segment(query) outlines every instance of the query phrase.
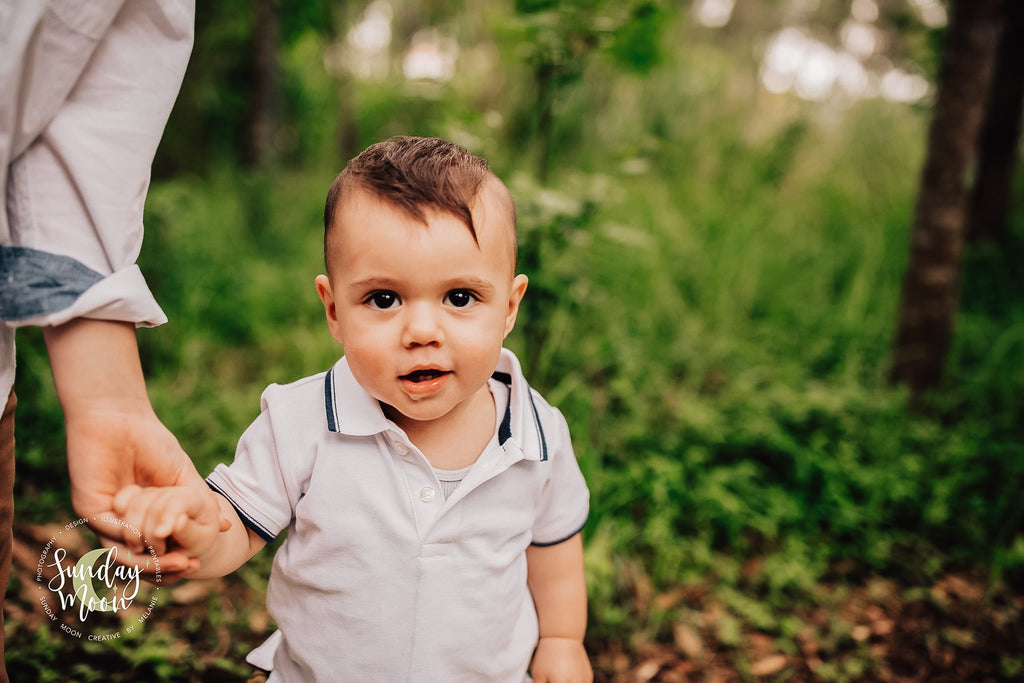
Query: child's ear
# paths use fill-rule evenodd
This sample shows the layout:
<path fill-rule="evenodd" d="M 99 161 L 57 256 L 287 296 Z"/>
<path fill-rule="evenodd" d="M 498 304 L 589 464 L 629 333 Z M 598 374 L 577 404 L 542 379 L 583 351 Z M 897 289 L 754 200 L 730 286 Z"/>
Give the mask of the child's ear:
<path fill-rule="evenodd" d="M 316 277 L 315 282 L 316 288 L 325 310 L 325 314 L 330 332 L 336 341 L 343 344 L 332 288 L 328 276 L 321 274 Z"/>
<path fill-rule="evenodd" d="M 506 318 L 506 322 L 504 336 L 507 337 L 514 327 L 518 312 L 519 306 L 525 294 L 528 284 L 528 277 L 524 274 L 519 274 L 514 278 L 509 300 L 509 306 Z"/>

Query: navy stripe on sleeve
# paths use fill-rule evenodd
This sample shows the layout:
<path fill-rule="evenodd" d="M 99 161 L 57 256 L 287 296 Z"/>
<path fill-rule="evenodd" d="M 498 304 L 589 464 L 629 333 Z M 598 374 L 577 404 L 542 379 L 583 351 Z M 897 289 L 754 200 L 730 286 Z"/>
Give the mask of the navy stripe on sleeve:
<path fill-rule="evenodd" d="M 531 546 L 542 547 L 548 547 L 557 545 L 566 542 L 581 532 L 586 525 L 586 520 L 584 520 L 583 524 L 575 531 L 561 539 L 549 542 L 531 542 Z"/>
<path fill-rule="evenodd" d="M 225 498 L 234 509 L 243 523 L 261 538 L 268 543 L 273 541 L 275 537 L 268 529 L 253 519 L 238 506 L 231 497 L 207 478 L 206 482 L 209 487 L 214 491 Z"/>

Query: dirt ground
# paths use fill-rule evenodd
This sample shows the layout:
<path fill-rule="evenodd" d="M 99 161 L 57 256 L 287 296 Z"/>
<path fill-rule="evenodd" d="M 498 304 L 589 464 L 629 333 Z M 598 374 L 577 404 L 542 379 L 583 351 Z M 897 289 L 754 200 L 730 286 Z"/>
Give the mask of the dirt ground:
<path fill-rule="evenodd" d="M 661 613 L 678 614 L 665 634 L 642 637 L 632 634 L 587 641 L 598 683 L 726 683 L 734 681 L 818 681 L 945 682 L 1024 681 L 1024 595 L 989 585 L 975 572 L 950 573 L 928 586 L 904 586 L 882 577 L 819 586 L 820 604 L 791 609 L 790 634 L 760 632 L 734 614 L 709 587 L 683 588 L 655 596 L 633 596 L 629 599 L 656 603 Z M 89 648 L 69 638 L 52 639 L 69 647 L 53 657 L 53 672 L 59 672 L 69 659 L 93 671 L 111 673 L 88 680 L 148 681 L 155 680 L 210 681 L 246 681 L 243 653 L 270 632 L 270 622 L 260 594 L 240 576 L 217 580 L 183 582 L 166 588 L 150 627 L 161 645 L 140 663 L 139 651 L 91 643 Z M 16 529 L 13 577 L 4 610 L 12 681 L 42 679 L 37 661 L 54 646 L 40 647 L 40 631 L 57 629 L 38 598 L 41 549 L 58 527 L 22 525 Z M 81 680 L 73 675 L 56 673 L 46 680 Z M 69 544 L 84 552 L 90 548 L 82 537 Z M 140 606 L 131 608 L 132 619 L 145 614 Z"/>
<path fill-rule="evenodd" d="M 675 624 L 671 642 L 648 644 L 631 649 L 613 643 L 591 644 L 597 682 L 724 683 L 734 681 L 857 681 L 953 683 L 1024 680 L 1024 596 L 990 591 L 976 575 L 966 573 L 946 575 L 930 587 L 905 587 L 884 579 L 872 579 L 863 585 L 838 587 L 820 586 L 822 592 L 839 591 L 844 595 L 838 604 L 795 611 L 794 615 L 803 625 L 792 640 L 745 630 L 731 646 L 723 645 L 720 635 L 721 608 L 711 598 L 696 600 L 703 607 L 697 625 Z"/>

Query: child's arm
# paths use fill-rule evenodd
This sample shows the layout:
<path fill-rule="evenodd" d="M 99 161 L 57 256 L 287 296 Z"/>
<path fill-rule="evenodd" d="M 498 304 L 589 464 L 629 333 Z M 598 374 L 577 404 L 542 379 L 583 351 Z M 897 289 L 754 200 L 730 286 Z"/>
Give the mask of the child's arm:
<path fill-rule="evenodd" d="M 147 540 L 167 541 L 178 552 L 193 558 L 193 562 L 183 574 L 189 578 L 206 578 L 226 575 L 241 566 L 265 545 L 265 541 L 246 527 L 226 499 L 212 491 L 201 492 L 189 487 L 145 487 L 129 486 L 122 490 L 113 502 L 120 517 L 135 524 Z M 230 526 L 225 526 L 224 520 L 230 521 Z"/>
<path fill-rule="evenodd" d="M 583 562 L 583 547 L 581 535 L 577 534 L 567 541 L 551 546 L 531 546 L 527 549 L 528 583 L 537 611 L 540 637 L 531 668 L 534 683 L 588 683 L 593 680 L 592 668 L 583 645 L 587 615 L 587 601 Z"/>
<path fill-rule="evenodd" d="M 237 512 L 223 496 L 216 494 L 220 509 L 220 515 L 232 521 L 229 529 L 220 531 L 215 541 L 208 551 L 199 556 L 200 567 L 194 574 L 190 574 L 188 578 L 207 578 L 223 576 L 234 571 L 250 559 L 266 545 L 265 541 L 242 522 Z"/>

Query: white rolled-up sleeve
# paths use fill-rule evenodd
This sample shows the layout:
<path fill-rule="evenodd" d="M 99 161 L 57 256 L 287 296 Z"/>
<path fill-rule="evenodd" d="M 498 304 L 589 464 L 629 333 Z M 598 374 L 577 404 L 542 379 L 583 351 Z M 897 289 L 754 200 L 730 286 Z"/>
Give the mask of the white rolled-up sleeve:
<path fill-rule="evenodd" d="M 9 326 L 60 324 L 76 317 L 129 321 L 146 327 L 167 322 L 136 263 L 143 240 L 143 212 L 153 158 L 183 78 L 193 41 L 194 0 L 124 0 L 91 3 L 50 2 L 30 35 L 20 44 L 22 72 L 8 76 L 19 103 L 7 103 L 10 160 L 7 167 L 5 226 L 0 231 L 0 319 Z M 80 16 L 87 5 L 112 14 L 104 20 Z M 69 70 L 78 77 L 67 83 Z M 63 51 L 53 46 L 74 46 Z"/>

